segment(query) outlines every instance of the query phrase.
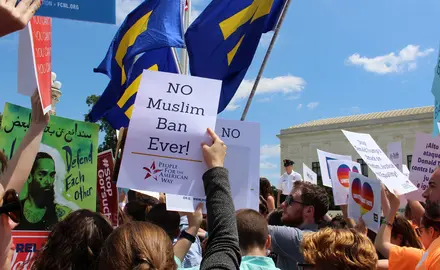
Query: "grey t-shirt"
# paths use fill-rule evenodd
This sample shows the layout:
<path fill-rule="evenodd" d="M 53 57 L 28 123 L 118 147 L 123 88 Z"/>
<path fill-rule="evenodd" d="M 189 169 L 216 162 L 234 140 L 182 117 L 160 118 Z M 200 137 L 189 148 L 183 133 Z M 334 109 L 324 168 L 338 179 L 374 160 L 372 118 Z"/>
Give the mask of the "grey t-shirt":
<path fill-rule="evenodd" d="M 276 266 L 281 269 L 286 270 L 290 269 L 295 270 L 297 263 L 304 263 L 303 256 L 300 249 L 301 242 L 303 238 L 303 234 L 307 232 L 315 232 L 318 230 L 318 226 L 315 224 L 311 224 L 301 228 L 301 229 L 292 227 L 280 226 L 269 226 L 269 233 L 272 239 L 272 251 L 278 255 L 277 263 Z"/>

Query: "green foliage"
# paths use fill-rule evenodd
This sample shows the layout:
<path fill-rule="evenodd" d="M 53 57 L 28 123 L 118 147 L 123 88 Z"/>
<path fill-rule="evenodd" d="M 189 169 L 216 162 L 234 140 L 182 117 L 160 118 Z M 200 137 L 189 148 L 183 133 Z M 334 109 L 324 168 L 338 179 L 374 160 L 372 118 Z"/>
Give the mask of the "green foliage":
<path fill-rule="evenodd" d="M 116 130 L 104 119 L 99 120 L 95 123 L 99 124 L 99 128 L 100 132 L 104 132 L 105 134 L 104 138 L 104 142 L 99 145 L 98 152 L 101 152 L 106 150 L 111 149 L 113 150 L 113 154 L 115 154 L 117 142 Z M 100 97 L 100 96 L 95 95 L 91 95 L 86 98 L 86 103 L 90 109 L 89 110 L 90 113 L 92 107 L 96 104 Z M 88 115 L 85 115 L 85 121 L 88 121 Z"/>

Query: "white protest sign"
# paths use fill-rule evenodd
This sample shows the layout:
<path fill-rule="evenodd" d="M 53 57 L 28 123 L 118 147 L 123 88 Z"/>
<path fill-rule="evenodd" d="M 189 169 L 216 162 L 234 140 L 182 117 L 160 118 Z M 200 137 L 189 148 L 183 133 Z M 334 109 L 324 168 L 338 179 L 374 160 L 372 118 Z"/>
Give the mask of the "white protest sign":
<path fill-rule="evenodd" d="M 412 161 L 410 171 L 409 179 L 417 186 L 418 190 L 406 195 L 406 198 L 412 200 L 423 200 L 422 194 L 428 186 L 429 180 L 431 176 L 434 171 L 440 164 L 440 137 L 433 138 L 432 135 L 423 133 L 416 133 L 416 140 L 414 148 Z"/>
<path fill-rule="evenodd" d="M 332 187 L 332 183 L 330 177 L 330 172 L 328 166 L 328 161 L 333 160 L 347 160 L 352 161 L 352 156 L 334 154 L 317 149 L 318 157 L 320 165 L 323 186 Z"/>
<path fill-rule="evenodd" d="M 382 209 L 381 208 L 381 183 L 376 179 L 372 179 L 356 173 L 352 172 L 350 174 L 350 183 L 348 205 L 348 217 L 353 219 L 356 221 L 361 217 L 365 222 L 366 226 L 373 231 L 377 233 L 379 229 Z"/>
<path fill-rule="evenodd" d="M 312 183 L 316 185 L 317 183 L 317 174 L 310 169 L 307 165 L 303 163 L 303 177 L 304 181 L 307 181 Z"/>
<path fill-rule="evenodd" d="M 394 165 L 369 134 L 358 133 L 342 130 L 344 134 L 357 152 L 375 174 L 378 179 L 382 181 L 385 186 L 392 192 L 396 191 L 400 194 L 405 194 L 417 189 L 399 169 Z"/>
<path fill-rule="evenodd" d="M 202 213 L 206 214 L 207 213 L 206 204 L 206 198 L 204 197 L 199 198 L 197 197 L 187 196 L 183 195 L 171 194 L 167 193 L 166 196 L 166 209 L 169 211 L 173 211 L 184 212 L 193 213 L 198 205 L 199 203 L 203 203 L 203 206 Z"/>
<path fill-rule="evenodd" d="M 397 168 L 401 171 L 402 171 L 402 144 L 399 140 L 399 142 L 393 142 L 388 144 L 387 149 L 387 153 L 389 158 Z"/>
<path fill-rule="evenodd" d="M 361 173 L 361 167 L 359 163 L 347 160 L 330 160 L 328 162 L 332 184 L 332 188 L 334 200 L 335 205 L 348 205 L 349 185 L 350 172 Z"/>
<path fill-rule="evenodd" d="M 169 73 L 144 70 L 136 99 L 134 108 L 130 122 L 118 179 L 118 187 L 201 197 L 205 196 L 202 179 L 202 175 L 206 172 L 207 168 L 203 158 L 201 146 L 202 142 L 209 143 L 211 140 L 207 134 L 207 128 L 215 128 L 219 98 L 221 86 L 221 81 Z"/>
<path fill-rule="evenodd" d="M 229 179 L 233 201 L 236 210 L 243 209 L 251 209 L 258 210 L 259 204 L 259 190 L 260 146 L 260 127 L 259 123 L 255 123 L 240 121 L 217 119 L 215 133 L 223 140 L 227 147 L 227 153 L 224 166 L 229 170 Z M 174 211 L 178 211 L 193 212 L 200 201 L 204 201 L 206 197 L 176 196 L 170 196 L 171 200 L 170 204 L 167 197 L 167 210 Z"/>

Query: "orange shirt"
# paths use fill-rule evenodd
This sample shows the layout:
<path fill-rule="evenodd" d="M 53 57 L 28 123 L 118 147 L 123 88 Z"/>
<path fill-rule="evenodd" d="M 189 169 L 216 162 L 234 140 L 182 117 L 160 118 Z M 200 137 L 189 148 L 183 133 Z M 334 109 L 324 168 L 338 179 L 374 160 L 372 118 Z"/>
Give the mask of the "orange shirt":
<path fill-rule="evenodd" d="M 389 266 L 388 270 L 414 270 L 416 266 L 423 256 L 424 250 L 415 248 L 407 247 L 393 246 L 389 252 L 389 261 L 388 259 Z"/>
<path fill-rule="evenodd" d="M 440 269 L 440 237 L 439 237 L 433 241 L 429 247 L 425 252 L 417 265 L 415 269 L 418 270 L 436 270 Z"/>

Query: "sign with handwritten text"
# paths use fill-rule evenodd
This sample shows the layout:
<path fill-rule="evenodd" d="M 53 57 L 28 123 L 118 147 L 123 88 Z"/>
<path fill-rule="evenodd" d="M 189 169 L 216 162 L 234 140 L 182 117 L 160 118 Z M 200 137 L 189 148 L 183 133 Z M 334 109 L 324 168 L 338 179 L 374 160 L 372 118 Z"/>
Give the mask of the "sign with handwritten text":
<path fill-rule="evenodd" d="M 100 204 L 100 212 L 110 220 L 113 226 L 118 226 L 118 193 L 115 182 L 113 184 L 113 179 L 114 161 L 112 151 L 111 149 L 99 153 L 97 158 L 98 160 L 97 185 L 97 191 Z"/>
<path fill-rule="evenodd" d="M 207 133 L 207 128 L 215 129 L 221 87 L 221 81 L 209 79 L 162 72 L 144 70 L 130 122 L 117 183 L 118 187 L 201 197 L 205 195 L 202 180 L 202 176 L 207 169 L 203 156 L 201 146 L 203 142 L 209 143 L 210 139 Z"/>
<path fill-rule="evenodd" d="M 24 215 L 22 220 L 16 229 L 23 230 L 48 230 L 53 224 L 67 216 L 71 211 L 84 208 L 96 211 L 97 150 L 99 125 L 72 120 L 55 116 L 51 116 L 49 124 L 44 130 L 42 142 L 29 177 L 20 194 L 20 198 L 23 202 Z M 15 105 L 6 103 L 0 130 L 0 148 L 10 159 L 17 150 L 31 123 L 31 110 Z"/>
<path fill-rule="evenodd" d="M 395 191 L 400 194 L 405 194 L 418 189 L 411 183 L 408 179 L 393 163 L 377 144 L 370 134 L 358 133 L 342 130 L 346 137 L 363 160 L 366 162 L 369 167 L 375 174 L 391 192 Z"/>
<path fill-rule="evenodd" d="M 12 257 L 11 264 L 11 270 L 20 269 L 31 269 L 37 252 L 40 251 L 46 242 L 50 232 L 46 231 L 12 231 L 12 240 L 15 247 L 15 251 Z"/>
<path fill-rule="evenodd" d="M 317 174 L 312 170 L 305 164 L 303 162 L 303 175 L 304 181 L 307 181 L 312 183 L 316 185 L 317 183 Z"/>
<path fill-rule="evenodd" d="M 402 171 L 402 149 L 402 145 L 401 141 L 397 141 L 399 142 L 393 142 L 388 144 L 387 149 L 387 153 L 389 158 L 397 168 L 401 171 Z"/>

